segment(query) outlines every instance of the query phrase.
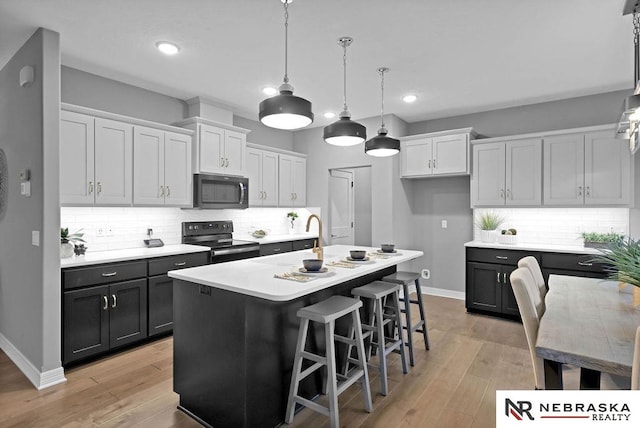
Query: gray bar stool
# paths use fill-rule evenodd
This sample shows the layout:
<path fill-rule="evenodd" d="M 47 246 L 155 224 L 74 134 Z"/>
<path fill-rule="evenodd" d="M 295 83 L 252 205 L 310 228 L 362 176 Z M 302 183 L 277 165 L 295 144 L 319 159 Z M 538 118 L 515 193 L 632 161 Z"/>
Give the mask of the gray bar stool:
<path fill-rule="evenodd" d="M 429 351 L 429 343 L 427 326 L 427 322 L 425 315 L 420 283 L 420 274 L 412 272 L 399 271 L 383 278 L 382 281 L 398 284 L 401 284 L 403 288 L 403 297 L 399 299 L 404 303 L 403 313 L 405 313 L 406 322 L 403 327 L 407 332 L 407 340 L 406 344 L 409 349 L 410 365 L 414 367 L 414 355 L 412 333 L 419 332 L 423 334 L 425 349 Z M 411 316 L 411 304 L 417 304 L 420 316 L 420 321 L 412 325 Z M 409 294 L 409 285 L 413 282 L 415 283 L 417 296 L 415 300 L 410 299 Z"/>
<path fill-rule="evenodd" d="M 377 281 L 352 289 L 352 294 L 360 298 L 370 299 L 371 309 L 368 323 L 362 325 L 364 332 L 364 338 L 370 338 L 368 345 L 368 358 L 371 354 L 371 346 L 376 343 L 379 360 L 378 370 L 380 374 L 381 394 L 386 396 L 388 392 L 387 369 L 387 355 L 399 349 L 401 357 L 403 373 L 408 373 L 405 353 L 404 342 L 401 329 L 402 323 L 400 314 L 399 295 L 400 286 L 386 282 Z M 388 336 L 385 334 L 386 326 L 391 323 L 392 328 Z M 386 306 L 386 299 L 391 296 L 393 306 Z M 347 356 L 350 356 L 351 348 L 349 348 Z"/>
<path fill-rule="evenodd" d="M 285 418 L 285 422 L 289 425 L 293 421 L 296 402 L 330 417 L 331 427 L 339 428 L 338 396 L 359 379 L 361 383 L 366 412 L 372 412 L 372 403 L 359 310 L 362 306 L 362 302 L 353 298 L 342 296 L 333 296 L 323 301 L 303 308 L 297 311 L 297 316 L 301 319 Z M 305 378 L 323 366 L 327 366 L 327 374 L 324 392 L 328 395 L 328 408 L 298 395 L 299 384 Z M 314 321 L 323 324 L 325 332 L 326 352 L 324 356 L 305 351 L 305 347 L 309 321 Z M 337 374 L 336 363 L 335 341 L 348 344 L 350 349 L 355 345 L 357 352 L 356 367 L 351 371 L 344 374 Z M 350 331 L 355 331 L 355 336 L 346 337 L 335 334 L 335 320 L 348 315 L 352 315 L 352 325 Z M 304 359 L 315 362 L 310 366 L 302 371 L 302 363 Z M 338 385 L 338 377 L 341 381 Z"/>

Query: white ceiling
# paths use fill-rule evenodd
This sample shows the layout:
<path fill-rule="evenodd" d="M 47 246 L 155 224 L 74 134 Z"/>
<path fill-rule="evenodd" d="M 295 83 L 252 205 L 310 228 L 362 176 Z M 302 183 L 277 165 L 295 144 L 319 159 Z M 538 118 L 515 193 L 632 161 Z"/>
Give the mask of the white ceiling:
<path fill-rule="evenodd" d="M 391 70 L 385 79 L 385 113 L 394 113 L 409 122 L 631 88 L 633 77 L 632 17 L 622 15 L 623 0 L 294 0 L 290 7 L 289 40 L 289 76 L 297 94 L 312 101 L 317 127 L 332 122 L 321 115 L 328 110 L 339 112 L 342 107 L 342 48 L 337 45 L 338 36 L 350 36 L 355 39 L 348 51 L 348 103 L 354 119 L 380 115 L 380 81 L 376 68 L 387 65 Z M 281 0 L 0 0 L 0 68 L 39 26 L 61 33 L 62 64 L 183 99 L 199 96 L 216 99 L 232 107 L 235 113 L 257 120 L 258 103 L 265 97 L 259 90 L 266 85 L 279 86 L 284 72 L 284 20 Z M 180 54 L 169 58 L 159 53 L 154 46 L 157 40 L 174 41 L 182 47 Z M 410 106 L 401 101 L 402 94 L 417 93 L 419 100 Z"/>

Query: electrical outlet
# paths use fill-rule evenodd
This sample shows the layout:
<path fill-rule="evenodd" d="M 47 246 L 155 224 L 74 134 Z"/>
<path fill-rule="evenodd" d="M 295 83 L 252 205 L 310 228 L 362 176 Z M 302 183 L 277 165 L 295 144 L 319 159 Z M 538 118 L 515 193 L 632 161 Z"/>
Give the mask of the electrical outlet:
<path fill-rule="evenodd" d="M 96 234 L 95 232 L 96 237 L 104 237 L 105 235 L 105 228 L 102 226 L 98 226 L 96 229 Z"/>
<path fill-rule="evenodd" d="M 107 237 L 113 236 L 113 229 L 111 225 L 107 225 L 105 229 L 105 236 L 109 236 Z"/>
<path fill-rule="evenodd" d="M 424 279 L 429 279 L 430 277 L 430 270 L 428 269 L 422 269 L 421 273 L 421 277 Z"/>
<path fill-rule="evenodd" d="M 441 227 L 442 229 L 446 229 L 448 227 L 448 223 L 447 220 L 442 220 L 441 223 Z"/>

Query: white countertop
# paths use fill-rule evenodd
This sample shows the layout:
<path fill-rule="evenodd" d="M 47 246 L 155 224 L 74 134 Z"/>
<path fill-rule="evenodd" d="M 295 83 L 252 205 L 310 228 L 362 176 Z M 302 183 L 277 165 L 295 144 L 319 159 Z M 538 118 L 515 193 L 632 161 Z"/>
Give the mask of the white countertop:
<path fill-rule="evenodd" d="M 561 253 L 590 254 L 598 254 L 602 253 L 598 249 L 580 246 L 536 244 L 524 243 L 513 244 L 489 243 L 478 241 L 471 241 L 464 244 L 465 247 L 489 248 L 496 249 L 529 250 L 528 251 L 554 252 Z"/>
<path fill-rule="evenodd" d="M 330 273 L 325 276 L 316 276 L 313 280 L 302 283 L 285 279 L 274 278 L 274 275 L 289 272 L 297 272 L 302 265 L 302 259 L 317 258 L 311 250 L 303 250 L 256 258 L 171 271 L 167 274 L 173 278 L 265 299 L 275 301 L 289 301 L 370 273 L 388 267 L 423 256 L 423 251 L 398 249 L 396 253 L 385 259 L 371 257 L 369 262 L 361 263 L 355 269 L 328 266 Z M 324 247 L 324 263 L 343 260 L 353 248 L 376 252 L 379 248 L 341 245 Z"/>
<path fill-rule="evenodd" d="M 299 234 L 268 235 L 262 238 L 256 238 L 249 234 L 248 233 L 246 237 L 242 236 L 234 235 L 234 238 L 243 240 L 256 242 L 262 244 L 282 242 L 299 240 L 310 239 L 317 239 L 317 234 L 309 233 L 297 233 Z"/>
<path fill-rule="evenodd" d="M 89 252 L 82 256 L 74 256 L 70 258 L 61 259 L 61 268 L 77 267 L 105 263 L 140 259 L 182 254 L 210 251 L 210 247 L 184 244 L 168 245 L 162 247 L 148 248 L 145 247 L 105 251 Z"/>

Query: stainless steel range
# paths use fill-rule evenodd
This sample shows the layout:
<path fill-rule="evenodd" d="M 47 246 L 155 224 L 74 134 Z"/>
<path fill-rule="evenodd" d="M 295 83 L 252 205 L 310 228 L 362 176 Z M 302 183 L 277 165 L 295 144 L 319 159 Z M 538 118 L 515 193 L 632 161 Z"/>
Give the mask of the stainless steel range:
<path fill-rule="evenodd" d="M 255 257 L 260 256 L 260 248 L 258 243 L 249 241 L 234 240 L 232 235 L 233 231 L 233 221 L 212 221 L 208 222 L 182 222 L 182 243 L 206 246 L 211 247 L 211 263 L 218 263 Z"/>

